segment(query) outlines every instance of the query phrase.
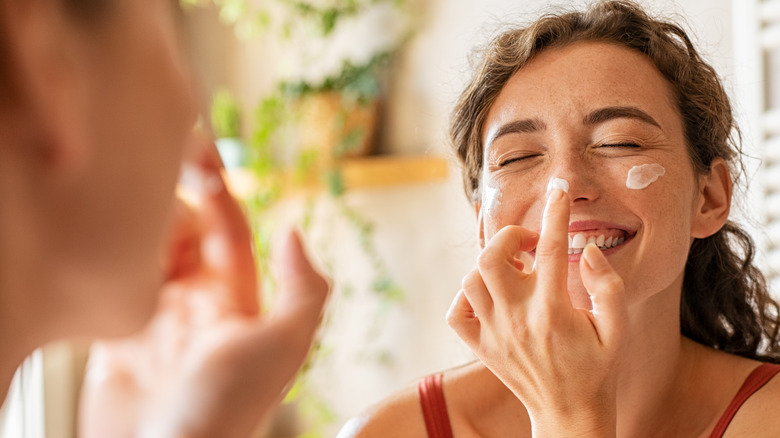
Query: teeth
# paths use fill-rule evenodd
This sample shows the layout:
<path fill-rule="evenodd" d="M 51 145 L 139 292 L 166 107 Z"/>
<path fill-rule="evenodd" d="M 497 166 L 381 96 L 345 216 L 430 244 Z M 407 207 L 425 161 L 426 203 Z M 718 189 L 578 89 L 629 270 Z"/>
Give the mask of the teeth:
<path fill-rule="evenodd" d="M 572 241 L 570 247 L 573 249 L 583 249 L 586 245 L 587 241 L 584 235 L 582 234 L 577 234 L 573 236 Z"/>
<path fill-rule="evenodd" d="M 624 237 L 606 237 L 605 235 L 591 236 L 586 238 L 584 234 L 578 233 L 573 235 L 569 235 L 568 238 L 569 254 L 580 254 L 585 246 L 592 243 L 596 245 L 602 250 L 614 247 L 624 243 L 625 239 Z"/>

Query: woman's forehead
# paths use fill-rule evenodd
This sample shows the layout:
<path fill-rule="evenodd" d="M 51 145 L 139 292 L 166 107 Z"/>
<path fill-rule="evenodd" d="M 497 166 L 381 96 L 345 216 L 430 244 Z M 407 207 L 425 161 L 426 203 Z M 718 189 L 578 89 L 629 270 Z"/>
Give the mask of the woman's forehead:
<path fill-rule="evenodd" d="M 541 123 L 554 124 L 558 122 L 583 123 L 589 114 L 602 108 L 617 107 L 636 108 L 656 120 L 662 129 L 672 134 L 682 134 L 682 122 L 675 102 L 673 88 L 648 57 L 634 50 L 614 44 L 586 41 L 544 50 L 511 77 L 491 107 L 481 134 L 484 142 L 496 126 L 523 120 L 534 120 Z"/>

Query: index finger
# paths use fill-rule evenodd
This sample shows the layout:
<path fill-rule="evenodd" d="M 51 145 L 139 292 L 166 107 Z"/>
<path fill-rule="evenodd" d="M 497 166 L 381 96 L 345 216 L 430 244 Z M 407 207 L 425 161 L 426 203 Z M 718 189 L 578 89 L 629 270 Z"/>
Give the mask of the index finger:
<path fill-rule="evenodd" d="M 554 188 L 549 194 L 543 217 L 539 241 L 536 249 L 535 256 L 534 272 L 538 275 L 538 280 L 547 292 L 546 296 L 556 300 L 561 299 L 569 300 L 567 287 L 568 265 L 568 227 L 570 211 L 569 199 L 567 193 L 560 188 Z"/>
<path fill-rule="evenodd" d="M 224 169 L 215 146 L 204 139 L 195 164 L 185 164 L 185 170 L 195 182 L 201 199 L 196 211 L 201 231 L 201 258 L 202 268 L 226 286 L 225 290 L 230 306 L 248 314 L 256 314 L 259 309 L 257 289 L 257 274 L 252 245 L 252 233 L 243 209 L 227 189 L 223 174 Z"/>

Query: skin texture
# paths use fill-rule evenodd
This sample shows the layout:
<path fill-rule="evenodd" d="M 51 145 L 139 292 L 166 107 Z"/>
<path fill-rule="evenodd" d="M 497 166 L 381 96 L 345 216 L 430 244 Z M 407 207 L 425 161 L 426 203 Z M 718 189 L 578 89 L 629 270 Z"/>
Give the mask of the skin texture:
<path fill-rule="evenodd" d="M 194 135 L 195 107 L 192 80 L 181 52 L 176 29 L 177 2 L 166 0 L 116 0 L 90 18 L 73 15 L 60 0 L 0 0 L 0 29 L 9 52 L 2 65 L 15 99 L 0 101 L 0 251 L 0 393 L 5 394 L 15 369 L 32 350 L 54 340 L 106 338 L 93 350 L 83 395 L 79 436 L 246 436 L 281 395 L 307 354 L 330 287 L 312 266 L 296 233 L 289 234 L 277 252 L 280 294 L 269 316 L 261 316 L 251 234 L 239 205 L 225 188 L 221 163 L 212 142 Z M 188 207 L 174 199 L 174 187 L 184 160 L 213 190 L 201 191 L 198 207 Z"/>
<path fill-rule="evenodd" d="M 483 201 L 475 205 L 483 249 L 472 272 L 467 274 L 448 314 L 447 322 L 479 358 L 478 362 L 444 374 L 444 393 L 456 437 L 550 436 L 707 436 L 747 375 L 758 363 L 707 348 L 680 336 L 679 305 L 685 261 L 692 238 L 709 236 L 723 225 L 729 213 L 731 186 L 725 162 L 716 158 L 709 174 L 696 175 L 687 156 L 680 117 L 674 103 L 670 86 L 647 58 L 624 47 L 585 41 L 543 51 L 509 80 L 491 108 L 482 132 L 485 146 L 483 184 L 499 190 L 500 204 L 495 192 L 483 192 Z M 346 437 L 426 436 L 423 420 L 415 415 L 416 393 L 411 388 L 382 403 L 361 417 L 363 426 Z M 581 254 L 568 254 L 568 232 L 624 236 L 625 243 L 603 252 L 591 245 Z M 630 167 L 657 162 L 667 170 L 665 175 L 643 190 L 629 190 L 624 183 Z M 740 418 L 758 418 L 748 405 L 740 411 L 726 436 L 743 436 L 747 429 L 766 437 L 778 426 L 775 416 L 760 418 L 752 430 Z M 569 181 L 568 195 L 557 189 L 546 195 L 547 183 L 554 176 Z M 532 271 L 524 273 L 517 252 L 530 251 L 535 257 Z M 755 397 L 776 398 L 779 385 L 773 380 Z"/>

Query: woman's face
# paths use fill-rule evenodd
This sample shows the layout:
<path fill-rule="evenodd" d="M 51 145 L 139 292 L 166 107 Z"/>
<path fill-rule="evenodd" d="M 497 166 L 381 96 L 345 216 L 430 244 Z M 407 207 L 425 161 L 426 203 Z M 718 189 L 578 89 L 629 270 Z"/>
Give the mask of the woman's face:
<path fill-rule="evenodd" d="M 519 225 L 539 232 L 550 178 L 563 178 L 569 182 L 571 205 L 569 236 L 576 242 L 593 238 L 625 282 L 630 304 L 664 290 L 680 292 L 698 196 L 695 174 L 687 154 L 682 125 L 670 85 L 647 57 L 626 48 L 601 42 L 579 42 L 560 48 L 548 49 L 537 56 L 510 79 L 491 107 L 481 134 L 485 147 L 479 209 L 481 231 L 486 241 L 505 225 Z M 643 189 L 627 188 L 627 177 L 632 167 L 650 164 L 661 165 L 666 172 Z M 589 308 L 589 300 L 578 273 L 579 254 L 569 254 L 569 290 L 574 306 Z"/>

